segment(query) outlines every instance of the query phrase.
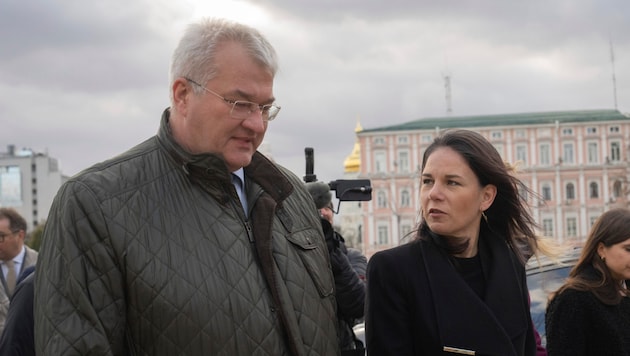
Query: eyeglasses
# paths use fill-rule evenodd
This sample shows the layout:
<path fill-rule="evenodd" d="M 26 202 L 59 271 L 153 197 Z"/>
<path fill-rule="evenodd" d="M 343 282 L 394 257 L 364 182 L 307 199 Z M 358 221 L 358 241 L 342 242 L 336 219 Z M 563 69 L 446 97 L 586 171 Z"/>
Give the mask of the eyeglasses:
<path fill-rule="evenodd" d="M 227 104 L 231 106 L 230 114 L 233 119 L 244 120 L 251 116 L 255 112 L 260 111 L 262 116 L 263 121 L 271 121 L 276 118 L 281 108 L 281 107 L 272 104 L 262 105 L 253 102 L 238 100 L 236 101 L 227 99 L 219 94 L 207 88 L 195 81 L 189 78 L 184 78 L 188 81 L 200 87 L 206 91 L 223 100 Z"/>
<path fill-rule="evenodd" d="M 21 230 L 13 230 L 9 233 L 0 233 L 0 243 L 4 242 L 5 238 L 9 236 L 11 236 L 15 234 Z"/>

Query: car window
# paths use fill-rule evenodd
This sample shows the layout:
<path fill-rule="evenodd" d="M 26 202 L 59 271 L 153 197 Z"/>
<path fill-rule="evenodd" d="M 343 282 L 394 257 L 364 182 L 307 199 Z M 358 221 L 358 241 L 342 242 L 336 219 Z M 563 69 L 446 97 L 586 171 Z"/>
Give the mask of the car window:
<path fill-rule="evenodd" d="M 531 301 L 531 305 L 530 309 L 532 320 L 536 329 L 541 337 L 542 344 L 546 345 L 545 330 L 545 311 L 550 293 L 555 292 L 564 282 L 573 266 L 560 266 L 553 269 L 546 269 L 537 273 L 532 273 L 527 276 L 527 280 Z"/>

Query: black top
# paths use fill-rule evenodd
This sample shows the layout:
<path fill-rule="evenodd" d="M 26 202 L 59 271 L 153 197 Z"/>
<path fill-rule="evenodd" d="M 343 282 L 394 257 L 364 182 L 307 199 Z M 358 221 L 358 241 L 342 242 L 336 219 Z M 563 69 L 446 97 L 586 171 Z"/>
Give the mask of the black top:
<path fill-rule="evenodd" d="M 462 277 L 470 287 L 482 300 L 485 299 L 485 281 L 483 273 L 481 259 L 478 253 L 476 256 L 469 258 L 454 257 L 456 268 Z"/>

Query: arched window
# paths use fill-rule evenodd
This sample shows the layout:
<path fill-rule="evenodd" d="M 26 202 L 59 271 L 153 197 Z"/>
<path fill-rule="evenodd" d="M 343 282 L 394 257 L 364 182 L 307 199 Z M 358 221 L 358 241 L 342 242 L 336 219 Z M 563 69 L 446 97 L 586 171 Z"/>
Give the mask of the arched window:
<path fill-rule="evenodd" d="M 600 198 L 599 197 L 599 190 L 598 183 L 596 182 L 591 182 L 589 185 L 589 198 L 594 199 Z"/>
<path fill-rule="evenodd" d="M 569 200 L 574 200 L 575 198 L 575 187 L 573 183 L 568 183 L 566 186 L 566 199 Z"/>
<path fill-rule="evenodd" d="M 542 189 L 542 195 L 544 200 L 551 200 L 551 186 L 548 184 L 543 184 Z"/>
<path fill-rule="evenodd" d="M 410 196 L 409 191 L 405 189 L 401 193 L 401 206 L 404 207 L 409 207 L 411 203 L 410 202 Z"/>
<path fill-rule="evenodd" d="M 613 195 L 616 199 L 617 198 L 621 197 L 622 193 L 622 183 L 618 180 L 614 182 L 613 187 Z"/>

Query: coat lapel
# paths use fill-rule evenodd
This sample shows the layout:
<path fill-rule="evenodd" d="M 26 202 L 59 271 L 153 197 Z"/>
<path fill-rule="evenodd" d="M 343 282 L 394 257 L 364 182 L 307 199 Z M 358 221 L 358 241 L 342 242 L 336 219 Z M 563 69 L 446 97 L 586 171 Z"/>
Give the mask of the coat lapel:
<path fill-rule="evenodd" d="M 431 292 L 435 305 L 439 334 L 444 347 L 474 351 L 478 354 L 489 355 L 516 355 L 510 336 L 523 332 L 522 305 L 516 305 L 521 299 L 520 288 L 515 280 L 512 263 L 505 264 L 506 253 L 497 253 L 493 251 L 489 254 L 485 247 L 482 256 L 482 263 L 486 280 L 487 302 L 482 301 L 460 276 L 445 254 L 432 244 L 426 241 L 423 251 Z M 511 309 L 516 307 L 516 313 Z"/>

